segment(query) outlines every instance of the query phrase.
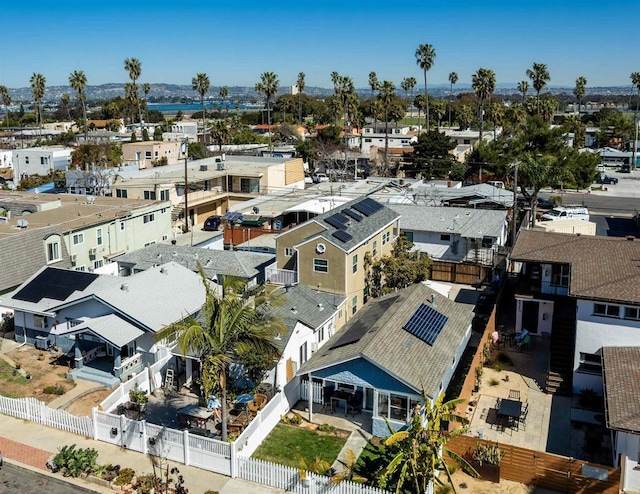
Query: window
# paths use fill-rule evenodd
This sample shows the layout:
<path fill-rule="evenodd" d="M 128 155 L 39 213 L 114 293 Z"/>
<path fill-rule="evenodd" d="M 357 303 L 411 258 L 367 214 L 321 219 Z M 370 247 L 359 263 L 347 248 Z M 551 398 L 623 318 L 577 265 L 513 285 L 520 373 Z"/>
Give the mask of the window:
<path fill-rule="evenodd" d="M 144 199 L 147 200 L 156 200 L 156 192 L 154 191 L 149 191 L 145 190 L 144 193 Z"/>
<path fill-rule="evenodd" d="M 46 319 L 44 316 L 34 315 L 33 316 L 33 321 L 34 327 L 39 329 L 43 329 L 47 327 Z"/>
<path fill-rule="evenodd" d="M 588 373 L 602 374 L 602 357 L 599 355 L 580 352 L 580 362 L 579 366 L 578 371 Z"/>
<path fill-rule="evenodd" d="M 40 159 L 41 165 L 46 165 L 48 161 L 48 158 L 46 157 L 41 157 Z"/>
<path fill-rule="evenodd" d="M 356 273 L 358 269 L 358 256 L 357 254 L 353 256 L 352 261 L 352 273 Z"/>
<path fill-rule="evenodd" d="M 406 396 L 391 394 L 390 397 L 390 418 L 394 420 L 401 421 L 406 421 L 408 414 L 408 399 Z"/>
<path fill-rule="evenodd" d="M 145 151 L 145 158 L 147 159 L 151 159 L 152 155 L 151 151 Z"/>
<path fill-rule="evenodd" d="M 568 287 L 569 283 L 570 267 L 569 265 L 557 265 L 553 264 L 552 267 L 551 284 L 554 285 L 564 287 Z"/>
<path fill-rule="evenodd" d="M 317 332 L 317 342 L 320 343 L 323 341 L 324 341 L 325 329 L 323 325 Z"/>
<path fill-rule="evenodd" d="M 482 248 L 491 248 L 493 244 L 493 238 L 489 237 L 483 237 L 481 243 Z"/>
<path fill-rule="evenodd" d="M 299 355 L 299 361 L 300 365 L 304 364 L 307 360 L 307 341 L 300 346 Z"/>
<path fill-rule="evenodd" d="M 243 193 L 260 193 L 260 183 L 259 179 L 255 179 L 241 178 L 240 181 L 240 191 Z"/>
<path fill-rule="evenodd" d="M 594 303 L 594 315 L 610 317 L 620 317 L 620 306 L 604 304 Z"/>
<path fill-rule="evenodd" d="M 98 228 L 96 231 L 96 233 L 97 245 L 100 246 L 103 244 L 103 233 L 102 228 Z"/>
<path fill-rule="evenodd" d="M 25 156 L 25 164 L 29 165 L 28 164 L 30 163 L 29 158 L 29 156 Z"/>
<path fill-rule="evenodd" d="M 148 213 L 150 214 L 145 214 L 143 217 L 143 223 L 148 223 L 154 221 L 155 217 L 154 213 Z"/>
<path fill-rule="evenodd" d="M 127 198 L 127 190 L 125 189 L 116 189 L 116 197 L 119 198 Z"/>
<path fill-rule="evenodd" d="M 76 319 L 74 320 L 68 320 L 69 326 L 71 328 L 79 325 L 83 323 L 84 321 Z"/>
<path fill-rule="evenodd" d="M 293 248 L 289 247 L 285 247 L 284 251 L 284 255 L 288 257 L 292 257 L 293 255 Z"/>
<path fill-rule="evenodd" d="M 96 269 L 103 267 L 104 263 L 103 259 L 101 259 L 93 261 L 93 268 Z"/>
<path fill-rule="evenodd" d="M 440 240 L 442 241 L 449 242 L 451 238 L 452 237 L 448 234 L 441 234 L 440 236 Z"/>
<path fill-rule="evenodd" d="M 382 234 L 382 244 L 383 246 L 387 244 L 390 240 L 390 232 L 388 231 Z"/>
<path fill-rule="evenodd" d="M 372 141 L 372 139 L 370 138 L 366 138 L 363 140 L 367 143 L 373 142 Z"/>
<path fill-rule="evenodd" d="M 369 288 L 370 287 L 366 286 L 365 287 L 363 290 L 363 304 L 366 304 L 368 300 L 369 292 Z"/>
<path fill-rule="evenodd" d="M 373 243 L 372 250 L 372 254 L 374 258 L 377 256 L 377 240 L 374 240 Z"/>
<path fill-rule="evenodd" d="M 84 235 L 83 233 L 73 234 L 73 244 L 76 245 L 84 243 Z"/>
<path fill-rule="evenodd" d="M 357 309 L 358 299 L 357 295 L 352 298 L 351 308 L 351 312 L 353 316 L 356 313 Z"/>
<path fill-rule="evenodd" d="M 313 268 L 314 272 L 327 273 L 328 273 L 328 260 L 316 258 L 314 258 L 313 261 Z"/>
<path fill-rule="evenodd" d="M 160 193 L 160 200 L 167 201 L 169 200 L 169 190 L 161 190 Z"/>
<path fill-rule="evenodd" d="M 86 270 L 85 266 L 83 265 L 79 265 L 81 266 L 76 266 L 75 269 L 77 271 L 85 272 Z"/>
<path fill-rule="evenodd" d="M 60 246 L 59 241 L 53 241 L 47 242 L 46 247 L 47 262 L 49 263 L 61 260 L 60 253 Z"/>
<path fill-rule="evenodd" d="M 636 307 L 624 307 L 624 318 L 626 319 L 630 319 L 639 320 L 640 318 L 640 308 Z"/>

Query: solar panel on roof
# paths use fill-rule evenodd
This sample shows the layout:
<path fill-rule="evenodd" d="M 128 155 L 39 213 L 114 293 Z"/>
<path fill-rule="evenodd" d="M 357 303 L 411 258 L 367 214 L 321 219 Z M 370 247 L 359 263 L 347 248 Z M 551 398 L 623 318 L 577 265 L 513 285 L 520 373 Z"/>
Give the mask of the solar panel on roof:
<path fill-rule="evenodd" d="M 346 217 L 340 214 L 334 214 L 324 219 L 324 221 L 335 228 L 342 229 L 346 229 L 348 220 Z"/>
<path fill-rule="evenodd" d="M 345 209 L 341 211 L 343 215 L 346 215 L 355 220 L 359 222 L 362 221 L 363 217 L 361 215 L 350 209 Z"/>
<path fill-rule="evenodd" d="M 442 314 L 432 307 L 423 303 L 420 306 L 403 327 L 406 331 L 432 346 L 448 320 L 448 317 Z"/>
<path fill-rule="evenodd" d="M 366 198 L 352 205 L 352 208 L 366 216 L 370 216 L 383 208 L 383 206 L 374 200 L 370 198 Z"/>
<path fill-rule="evenodd" d="M 350 234 L 343 230 L 337 230 L 332 233 L 332 237 L 333 236 L 344 243 L 345 243 L 352 239 L 353 238 Z"/>
<path fill-rule="evenodd" d="M 69 270 L 51 268 L 47 268 L 13 296 L 14 299 L 37 303 L 44 298 L 62 301 L 66 300 L 74 291 L 81 291 L 87 288 L 99 275 L 91 273 Z"/>

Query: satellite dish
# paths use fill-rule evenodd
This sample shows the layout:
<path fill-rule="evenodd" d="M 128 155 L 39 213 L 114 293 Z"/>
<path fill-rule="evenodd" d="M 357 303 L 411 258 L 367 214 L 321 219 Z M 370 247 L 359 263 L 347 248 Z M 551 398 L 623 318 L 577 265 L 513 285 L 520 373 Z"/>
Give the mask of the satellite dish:
<path fill-rule="evenodd" d="M 324 253 L 326 251 L 326 247 L 325 244 L 321 243 L 318 243 L 316 247 L 316 252 L 320 254 Z"/>
<path fill-rule="evenodd" d="M 17 226 L 20 228 L 27 228 L 29 223 L 28 222 L 26 219 L 18 219 L 17 222 Z"/>
<path fill-rule="evenodd" d="M 94 204 L 96 197 L 92 195 L 88 195 L 86 198 L 87 203 L 90 204 Z"/>

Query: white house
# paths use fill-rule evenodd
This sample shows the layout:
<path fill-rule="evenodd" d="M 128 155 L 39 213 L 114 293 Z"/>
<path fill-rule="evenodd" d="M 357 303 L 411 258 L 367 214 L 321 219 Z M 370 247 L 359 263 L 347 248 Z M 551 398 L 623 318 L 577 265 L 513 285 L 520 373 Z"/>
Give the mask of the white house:
<path fill-rule="evenodd" d="M 37 147 L 13 150 L 13 154 L 12 158 L 14 171 L 14 176 L 22 178 L 32 175 L 39 175 L 43 176 L 48 174 L 53 170 L 67 170 L 71 162 L 71 154 L 73 149 L 60 146 L 45 146 L 41 147 Z"/>
<path fill-rule="evenodd" d="M 190 142 L 197 142 L 197 137 L 198 123 L 195 121 L 182 121 L 172 124 L 169 132 L 163 133 L 163 141 L 183 141 L 186 139 Z"/>
<path fill-rule="evenodd" d="M 369 156 L 371 147 L 385 147 L 385 140 L 388 139 L 388 148 L 411 148 L 412 143 L 417 142 L 417 135 L 410 133 L 410 127 L 398 127 L 390 123 L 388 127 L 388 134 L 386 134 L 384 125 L 380 123 L 376 125 L 364 126 L 361 138 L 361 151 L 362 155 Z"/>

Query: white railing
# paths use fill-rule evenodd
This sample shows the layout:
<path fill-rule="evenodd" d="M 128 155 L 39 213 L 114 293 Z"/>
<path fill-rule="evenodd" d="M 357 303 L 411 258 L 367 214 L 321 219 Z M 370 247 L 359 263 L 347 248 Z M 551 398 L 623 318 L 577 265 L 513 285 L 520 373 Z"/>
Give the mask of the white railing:
<path fill-rule="evenodd" d="M 17 399 L 0 396 L 0 413 L 14 417 L 70 432 L 84 436 L 93 436 L 93 426 L 92 419 L 88 417 L 81 417 L 75 416 L 61 409 L 54 409 L 50 408 L 44 403 L 32 397 L 21 398 Z"/>
<path fill-rule="evenodd" d="M 256 416 L 248 425 L 239 437 L 235 441 L 239 452 L 241 451 L 244 456 L 251 456 L 259 446 L 279 422 L 282 415 L 286 414 L 289 410 L 290 406 L 283 392 L 279 392 L 269 401 L 263 409 L 258 412 Z"/>
<path fill-rule="evenodd" d="M 120 366 L 113 369 L 122 371 L 120 375 L 124 375 L 126 376 L 128 372 L 140 366 L 142 361 L 142 357 L 140 353 L 136 353 L 136 354 L 122 361 Z"/>
<path fill-rule="evenodd" d="M 328 477 L 306 472 L 305 479 L 301 479 L 300 473 L 298 469 L 261 460 L 244 457 L 238 457 L 238 477 L 245 480 L 254 482 L 290 492 L 302 494 L 318 494 L 328 492 L 335 494 L 384 494 L 388 491 L 348 481 L 343 481 L 337 484 L 332 483 Z"/>
<path fill-rule="evenodd" d="M 266 268 L 265 273 L 266 279 L 270 281 L 270 283 L 277 285 L 295 285 L 298 283 L 296 271 L 275 268 L 270 266 Z"/>
<path fill-rule="evenodd" d="M 323 389 L 321 383 L 312 382 L 313 396 L 313 402 L 323 404 Z M 300 384 L 300 400 L 309 401 L 309 380 L 303 380 Z"/>

